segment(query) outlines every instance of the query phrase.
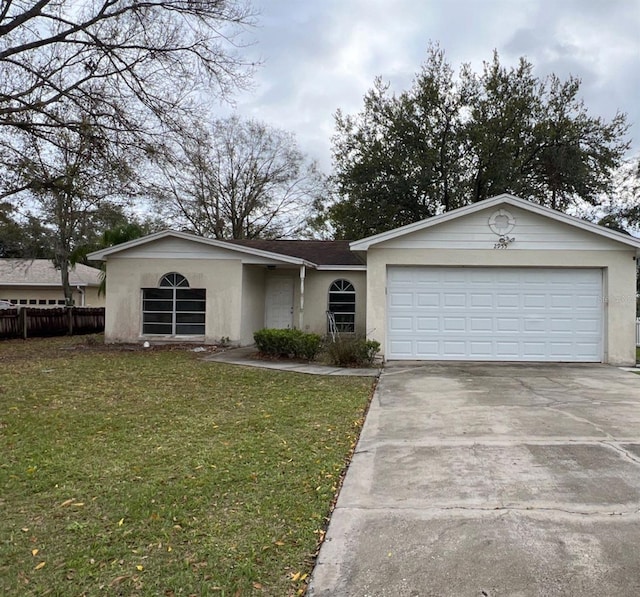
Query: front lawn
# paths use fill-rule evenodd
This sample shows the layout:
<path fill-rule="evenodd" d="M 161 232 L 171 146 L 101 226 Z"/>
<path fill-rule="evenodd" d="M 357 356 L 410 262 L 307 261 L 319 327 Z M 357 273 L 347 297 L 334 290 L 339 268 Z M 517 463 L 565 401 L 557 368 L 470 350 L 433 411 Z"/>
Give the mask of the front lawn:
<path fill-rule="evenodd" d="M 199 360 L 199 354 L 178 349 L 108 350 L 79 338 L 0 342 L 0 587 L 1 594 L 30 595 L 269 595 L 280 596 L 302 594 L 344 465 L 357 437 L 372 388 L 372 379 L 321 377 L 237 367 Z"/>

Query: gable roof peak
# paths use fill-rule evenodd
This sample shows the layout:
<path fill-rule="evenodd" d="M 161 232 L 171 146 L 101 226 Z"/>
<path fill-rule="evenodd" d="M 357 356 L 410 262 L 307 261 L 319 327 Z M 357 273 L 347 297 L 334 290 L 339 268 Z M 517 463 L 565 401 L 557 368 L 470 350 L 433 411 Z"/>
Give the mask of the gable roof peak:
<path fill-rule="evenodd" d="M 504 193 L 426 219 L 350 243 L 351 250 L 358 251 L 366 251 L 372 246 L 393 239 L 474 213 L 506 204 L 588 231 L 633 247 L 640 251 L 640 239 L 595 224 L 519 197 L 508 193 Z"/>

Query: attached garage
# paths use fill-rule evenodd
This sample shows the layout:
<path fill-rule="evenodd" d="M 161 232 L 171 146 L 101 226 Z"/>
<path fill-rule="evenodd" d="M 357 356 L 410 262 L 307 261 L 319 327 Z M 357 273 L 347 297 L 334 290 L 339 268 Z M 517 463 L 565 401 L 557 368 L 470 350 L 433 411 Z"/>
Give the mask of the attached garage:
<path fill-rule="evenodd" d="M 452 360 L 600 362 L 602 358 L 603 305 L 602 300 L 602 269 L 536 268 L 403 267 L 392 266 L 388 269 L 387 288 L 388 359 L 420 360 L 425 359 Z"/>
<path fill-rule="evenodd" d="M 638 239 L 506 194 L 352 243 L 351 248 L 367 262 L 367 335 L 380 343 L 386 360 L 507 361 L 608 363 L 618 365 L 635 365 L 636 269 L 640 246 Z"/>

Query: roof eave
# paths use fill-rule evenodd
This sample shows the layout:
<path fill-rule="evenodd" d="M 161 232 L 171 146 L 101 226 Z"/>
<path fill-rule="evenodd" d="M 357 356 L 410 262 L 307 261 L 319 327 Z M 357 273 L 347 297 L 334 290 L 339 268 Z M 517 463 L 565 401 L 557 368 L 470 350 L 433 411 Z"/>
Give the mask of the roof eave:
<path fill-rule="evenodd" d="M 222 240 L 209 239 L 177 231 L 162 231 L 131 241 L 93 252 L 87 255 L 88 260 L 94 260 L 105 261 L 109 256 L 171 236 L 210 246 L 221 248 L 240 253 L 269 259 L 289 264 L 304 266 L 312 268 L 316 267 L 316 263 L 303 259 L 226 242 Z"/>

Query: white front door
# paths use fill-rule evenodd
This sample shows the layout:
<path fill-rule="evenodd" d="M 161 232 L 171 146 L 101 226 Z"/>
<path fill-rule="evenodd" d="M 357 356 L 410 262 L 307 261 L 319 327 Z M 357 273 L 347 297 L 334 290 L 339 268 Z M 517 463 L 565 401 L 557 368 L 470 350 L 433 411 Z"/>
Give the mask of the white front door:
<path fill-rule="evenodd" d="M 269 328 L 284 329 L 292 328 L 293 322 L 293 293 L 294 283 L 292 277 L 275 276 L 267 278 L 266 289 L 265 322 L 265 327 Z"/>

